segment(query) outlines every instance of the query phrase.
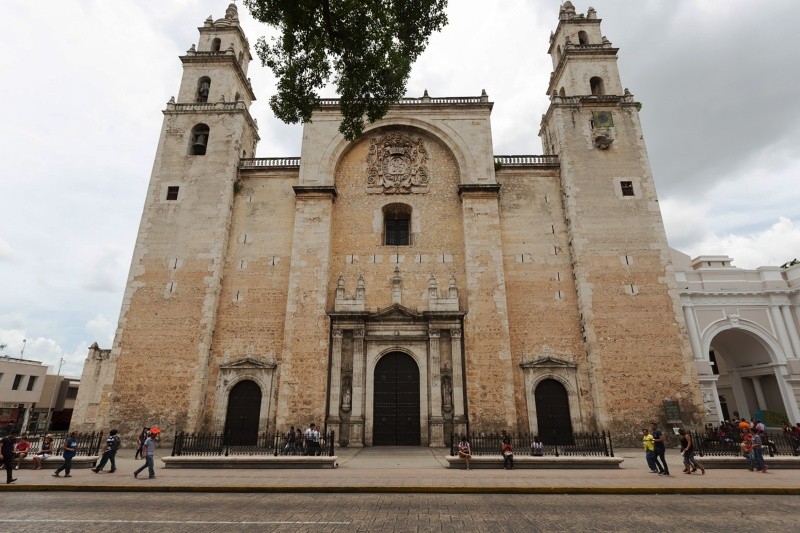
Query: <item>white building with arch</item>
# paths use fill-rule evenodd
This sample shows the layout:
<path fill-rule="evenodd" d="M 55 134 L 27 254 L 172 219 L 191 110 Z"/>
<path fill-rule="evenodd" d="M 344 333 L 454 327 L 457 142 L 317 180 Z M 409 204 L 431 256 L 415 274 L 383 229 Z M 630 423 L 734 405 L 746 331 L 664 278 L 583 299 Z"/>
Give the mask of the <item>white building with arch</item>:
<path fill-rule="evenodd" d="M 713 423 L 739 416 L 748 419 L 760 419 L 769 426 L 776 427 L 787 421 L 793 424 L 800 420 L 800 334 L 798 326 L 800 315 L 800 264 L 782 267 L 761 267 L 751 270 L 734 267 L 732 258 L 725 256 L 700 256 L 694 259 L 673 249 L 673 264 L 708 420 Z"/>

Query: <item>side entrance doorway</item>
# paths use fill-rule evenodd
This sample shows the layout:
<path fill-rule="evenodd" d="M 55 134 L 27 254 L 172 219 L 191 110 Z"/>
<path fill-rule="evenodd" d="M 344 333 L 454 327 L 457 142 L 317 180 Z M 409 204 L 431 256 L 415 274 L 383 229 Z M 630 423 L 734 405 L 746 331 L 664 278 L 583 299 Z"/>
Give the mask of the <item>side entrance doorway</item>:
<path fill-rule="evenodd" d="M 229 444 L 238 446 L 255 445 L 257 441 L 262 395 L 260 387 L 254 381 L 244 380 L 235 385 L 230 392 L 228 400 L 225 427 L 225 434 L 229 436 Z"/>
<path fill-rule="evenodd" d="M 545 379 L 536 386 L 535 395 L 536 412 L 539 436 L 543 443 L 549 445 L 565 445 L 574 443 L 569 405 L 568 393 L 563 385 L 555 379 Z"/>
<path fill-rule="evenodd" d="M 374 408 L 373 445 L 387 445 L 420 446 L 420 374 L 419 367 L 411 356 L 401 352 L 391 352 L 380 359 L 375 367 L 374 382 Z"/>

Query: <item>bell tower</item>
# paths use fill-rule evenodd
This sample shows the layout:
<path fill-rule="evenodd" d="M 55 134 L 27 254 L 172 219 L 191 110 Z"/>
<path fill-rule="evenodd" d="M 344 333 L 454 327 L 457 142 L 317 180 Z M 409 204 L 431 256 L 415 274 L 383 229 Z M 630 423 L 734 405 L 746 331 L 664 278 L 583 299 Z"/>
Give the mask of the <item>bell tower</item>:
<path fill-rule="evenodd" d="M 231 3 L 222 19 L 208 18 L 199 29 L 199 40 L 181 58 L 183 73 L 177 97 L 171 98 L 163 111 L 164 118 L 110 360 L 106 384 L 93 405 L 91 399 L 84 412 L 77 412 L 76 423 L 83 428 L 116 426 L 123 434 L 135 432 L 143 417 L 151 416 L 150 423 L 195 430 L 200 427 L 221 284 L 240 158 L 253 156 L 258 138 L 256 123 L 248 109 L 255 98 L 246 72 L 251 58 L 248 40 L 241 29 L 236 6 Z M 147 391 L 157 391 L 160 407 L 148 407 Z"/>
<path fill-rule="evenodd" d="M 684 423 L 701 423 L 704 417 L 695 368 L 677 291 L 659 205 L 639 118 L 640 105 L 621 83 L 617 63 L 617 50 L 601 33 L 601 21 L 592 7 L 585 14 L 577 14 L 571 1 L 561 5 L 558 26 L 551 36 L 549 49 L 554 69 L 549 83 L 550 105 L 542 120 L 539 134 L 546 154 L 558 155 L 560 166 L 560 185 L 568 229 L 571 258 L 597 426 L 602 429 L 628 432 L 650 419 L 664 421 L 665 402 L 678 402 Z"/>

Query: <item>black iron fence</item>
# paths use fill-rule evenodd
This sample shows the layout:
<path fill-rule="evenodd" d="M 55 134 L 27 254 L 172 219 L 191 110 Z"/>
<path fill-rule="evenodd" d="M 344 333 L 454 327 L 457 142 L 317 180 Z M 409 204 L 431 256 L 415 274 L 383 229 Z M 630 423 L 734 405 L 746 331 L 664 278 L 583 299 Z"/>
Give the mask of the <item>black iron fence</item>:
<path fill-rule="evenodd" d="M 743 440 L 740 434 L 721 437 L 715 434 L 711 435 L 692 431 L 691 434 L 697 454 L 701 457 L 706 456 L 743 456 L 743 451 L 741 445 Z M 800 456 L 800 439 L 788 434 L 779 432 L 765 432 L 766 438 L 762 435 L 762 451 L 770 457 L 779 456 Z"/>
<path fill-rule="evenodd" d="M 604 431 L 600 433 L 578 433 L 572 435 L 572 444 L 542 444 L 540 455 L 533 446 L 533 436 L 528 434 L 509 435 L 514 455 L 573 456 L 597 456 L 614 457 L 613 445 L 610 433 Z M 481 434 L 466 435 L 473 455 L 500 455 L 503 436 L 499 434 Z M 462 436 L 454 433 L 451 437 L 451 455 L 456 455 Z"/>
<path fill-rule="evenodd" d="M 200 434 L 179 432 L 175 435 L 171 456 L 199 456 L 284 455 L 307 455 L 334 456 L 334 431 L 327 434 L 320 434 L 319 439 L 315 441 L 307 442 L 303 439 L 297 441 L 294 447 L 289 447 L 285 435 L 277 434 L 260 434 L 252 444 L 241 444 L 241 439 L 238 435 L 224 434 Z"/>
<path fill-rule="evenodd" d="M 60 456 L 63 452 L 63 446 L 70 433 L 64 432 L 59 433 L 38 433 L 36 434 L 26 433 L 25 438 L 31 443 L 29 456 L 39 452 L 46 436 L 54 438 L 51 444 L 52 455 Z M 90 433 L 79 433 L 77 437 L 78 445 L 75 455 L 82 456 L 97 456 L 106 436 L 101 432 L 92 432 Z"/>

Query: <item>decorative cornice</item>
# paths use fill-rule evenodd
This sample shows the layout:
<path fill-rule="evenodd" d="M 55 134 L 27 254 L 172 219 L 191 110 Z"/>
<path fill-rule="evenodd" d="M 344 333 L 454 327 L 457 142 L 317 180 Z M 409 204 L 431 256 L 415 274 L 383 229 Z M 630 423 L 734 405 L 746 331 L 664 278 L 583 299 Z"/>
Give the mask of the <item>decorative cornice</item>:
<path fill-rule="evenodd" d="M 262 360 L 250 357 L 246 357 L 223 364 L 218 367 L 222 370 L 225 370 L 243 368 L 250 368 L 273 369 L 277 367 L 276 363 Z"/>
<path fill-rule="evenodd" d="M 473 183 L 471 184 L 462 184 L 458 186 L 458 194 L 461 196 L 477 197 L 478 198 L 482 197 L 489 198 L 496 198 L 499 193 L 501 185 L 496 183 L 486 184 L 477 184 Z"/>
<path fill-rule="evenodd" d="M 533 360 L 520 363 L 520 367 L 524 369 L 535 368 L 577 368 L 577 364 L 573 362 L 549 356 L 545 356 Z"/>
<path fill-rule="evenodd" d="M 332 200 L 336 198 L 337 194 L 335 186 L 317 185 L 297 185 L 292 187 L 298 198 L 320 198 L 324 197 Z"/>

